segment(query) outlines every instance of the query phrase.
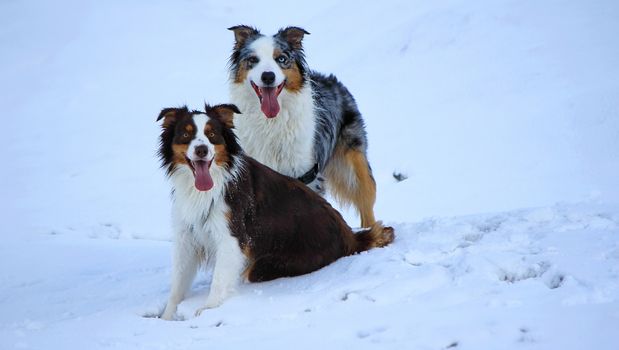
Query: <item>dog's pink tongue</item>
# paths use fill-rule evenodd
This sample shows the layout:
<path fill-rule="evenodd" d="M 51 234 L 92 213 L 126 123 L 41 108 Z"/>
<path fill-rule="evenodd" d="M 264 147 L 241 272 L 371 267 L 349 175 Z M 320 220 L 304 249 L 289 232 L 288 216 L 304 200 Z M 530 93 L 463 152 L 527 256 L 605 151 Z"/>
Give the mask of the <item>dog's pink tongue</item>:
<path fill-rule="evenodd" d="M 213 180 L 210 174 L 209 169 L 208 163 L 205 161 L 198 161 L 194 163 L 195 173 L 195 187 L 200 191 L 206 191 L 210 190 L 213 186 Z"/>
<path fill-rule="evenodd" d="M 277 99 L 277 87 L 265 87 L 261 89 L 262 96 L 261 109 L 265 115 L 269 118 L 275 117 L 279 113 L 280 109 Z"/>

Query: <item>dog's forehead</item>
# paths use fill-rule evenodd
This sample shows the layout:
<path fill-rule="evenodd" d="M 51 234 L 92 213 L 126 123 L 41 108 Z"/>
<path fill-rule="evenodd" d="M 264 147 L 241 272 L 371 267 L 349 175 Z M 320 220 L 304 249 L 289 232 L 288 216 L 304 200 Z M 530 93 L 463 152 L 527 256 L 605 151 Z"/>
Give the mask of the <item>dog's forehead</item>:
<path fill-rule="evenodd" d="M 256 41 L 266 37 L 262 34 L 258 34 L 251 37 L 246 40 L 243 45 L 235 50 L 242 57 L 251 55 L 254 51 L 252 47 Z"/>
<path fill-rule="evenodd" d="M 183 118 L 179 124 L 179 129 L 178 127 L 177 132 L 188 132 L 197 134 L 204 131 L 204 125 L 206 122 L 205 118 L 206 116 L 202 114 L 202 115 L 194 113 L 189 113 Z"/>
<path fill-rule="evenodd" d="M 210 132 L 214 132 L 218 135 L 220 133 L 222 126 L 220 122 L 216 118 L 211 118 L 204 114 L 194 114 L 192 120 L 200 132 L 206 134 Z"/>
<path fill-rule="evenodd" d="M 272 56 L 275 49 L 275 39 L 272 37 L 263 36 L 263 37 L 257 39 L 252 42 L 249 46 L 250 51 L 254 54 L 260 57 L 268 57 Z"/>
<path fill-rule="evenodd" d="M 188 131 L 193 131 L 195 128 L 195 124 L 193 120 L 193 114 L 190 112 L 183 114 L 176 125 L 177 132 Z"/>

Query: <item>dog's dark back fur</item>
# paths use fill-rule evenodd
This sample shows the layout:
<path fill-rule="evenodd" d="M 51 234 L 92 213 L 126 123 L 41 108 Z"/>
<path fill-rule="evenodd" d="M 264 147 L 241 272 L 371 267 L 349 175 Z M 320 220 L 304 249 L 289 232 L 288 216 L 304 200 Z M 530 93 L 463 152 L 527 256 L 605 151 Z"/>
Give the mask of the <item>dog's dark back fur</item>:
<path fill-rule="evenodd" d="M 307 273 L 327 265 L 340 257 L 352 254 L 358 250 L 357 243 L 350 228 L 346 224 L 340 214 L 321 197 L 309 189 L 299 181 L 280 174 L 246 156 L 245 163 L 246 175 L 234 186 L 229 187 L 226 193 L 226 200 L 232 212 L 231 231 L 236 235 L 244 248 L 250 250 L 255 263 L 248 275 L 249 281 L 268 280 L 283 276 L 291 276 Z"/>

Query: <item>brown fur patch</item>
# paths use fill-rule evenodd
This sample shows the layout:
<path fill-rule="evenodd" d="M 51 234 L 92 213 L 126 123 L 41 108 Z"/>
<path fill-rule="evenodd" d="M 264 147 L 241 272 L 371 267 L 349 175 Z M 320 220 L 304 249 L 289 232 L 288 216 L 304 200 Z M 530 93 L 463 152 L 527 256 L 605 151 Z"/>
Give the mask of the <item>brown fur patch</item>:
<path fill-rule="evenodd" d="M 194 126 L 190 124 L 186 124 L 185 129 L 187 132 L 192 133 L 194 128 L 192 127 Z"/>
<path fill-rule="evenodd" d="M 218 144 L 214 145 L 215 151 L 215 162 L 218 166 L 222 166 L 227 165 L 230 161 L 229 153 L 228 152 L 224 144 Z"/>
<path fill-rule="evenodd" d="M 373 243 L 372 248 L 384 247 L 393 242 L 395 238 L 394 231 L 393 227 L 387 226 L 386 227 L 381 224 L 383 223 L 379 221 L 375 222 L 370 231 L 373 238 Z"/>
<path fill-rule="evenodd" d="M 286 77 L 286 82 L 285 89 L 291 92 L 298 92 L 302 87 L 303 80 L 297 62 L 292 62 L 288 68 L 282 68 L 283 73 Z M 282 54 L 282 50 L 276 49 L 273 54 L 273 58 L 276 59 Z"/>
<path fill-rule="evenodd" d="M 259 32 L 254 28 L 248 26 L 242 25 L 237 25 L 239 26 L 234 26 L 227 29 L 234 32 L 235 38 L 235 49 L 237 50 L 241 48 L 245 43 L 247 39 L 254 35 L 259 34 Z"/>
<path fill-rule="evenodd" d="M 368 162 L 365 156 L 361 151 L 354 149 L 342 144 L 338 144 L 335 150 L 331 160 L 325 170 L 328 185 L 335 197 L 341 202 L 345 204 L 353 204 L 357 209 L 361 219 L 361 227 L 370 227 L 376 222 L 373 211 L 376 195 L 376 185 L 369 168 Z"/>
<path fill-rule="evenodd" d="M 171 125 L 176 121 L 178 109 L 170 108 L 166 109 L 164 109 L 158 119 L 158 120 L 162 118 L 164 119 L 162 126 L 165 128 L 170 126 Z"/>
<path fill-rule="evenodd" d="M 247 258 L 251 259 L 253 255 L 252 254 L 251 249 L 249 245 L 250 244 L 245 244 L 242 248 L 242 252 Z"/>
<path fill-rule="evenodd" d="M 393 227 L 386 227 L 382 225 L 382 222 L 378 221 L 372 225 L 370 229 L 366 229 L 357 233 L 355 237 L 358 243 L 356 247 L 356 253 L 364 251 L 375 248 L 383 247 L 393 242 L 395 238 L 394 231 Z"/>
<path fill-rule="evenodd" d="M 305 34 L 311 34 L 304 29 L 297 27 L 288 27 L 279 31 L 278 35 L 281 34 L 285 39 L 293 48 L 298 49 L 302 49 L 302 40 Z"/>
<path fill-rule="evenodd" d="M 241 248 L 243 255 L 248 259 L 246 260 L 250 262 L 243 272 L 240 278 L 244 281 L 249 281 L 249 276 L 252 270 L 253 266 L 253 262 L 254 258 L 250 247 L 249 244 L 245 243 Z"/>
<path fill-rule="evenodd" d="M 238 84 L 239 83 L 243 83 L 246 79 L 248 74 L 247 63 L 245 62 L 241 62 L 236 72 L 234 82 Z"/>
<path fill-rule="evenodd" d="M 286 82 L 285 89 L 291 92 L 297 92 L 302 89 L 303 79 L 298 66 L 296 62 L 292 63 L 290 68 L 286 69 L 282 69 L 286 77 Z"/>
<path fill-rule="evenodd" d="M 236 106 L 231 104 L 220 104 L 212 107 L 211 111 L 214 111 L 216 113 L 215 117 L 221 121 L 226 127 L 230 128 L 234 128 L 233 118 L 234 120 L 234 113 L 241 113 Z M 206 111 L 208 115 L 211 116 L 210 111 Z"/>
<path fill-rule="evenodd" d="M 177 164 L 187 164 L 186 157 L 187 152 L 189 144 L 173 144 L 172 147 L 174 155 L 173 158 L 173 162 Z"/>

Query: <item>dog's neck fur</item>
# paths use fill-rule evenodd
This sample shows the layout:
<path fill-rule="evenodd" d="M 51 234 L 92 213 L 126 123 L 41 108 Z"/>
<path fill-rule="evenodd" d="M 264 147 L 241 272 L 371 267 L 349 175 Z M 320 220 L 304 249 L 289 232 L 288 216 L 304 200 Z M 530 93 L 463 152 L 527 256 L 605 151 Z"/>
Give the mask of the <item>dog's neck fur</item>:
<path fill-rule="evenodd" d="M 261 110 L 259 100 L 252 88 L 245 82 L 231 84 L 231 101 L 238 106 L 242 114 L 236 116 L 234 120 L 236 133 L 242 147 L 248 155 L 271 168 L 281 173 L 295 178 L 303 175 L 314 166 L 314 137 L 307 137 L 307 134 L 314 135 L 316 124 L 314 116 L 314 106 L 311 86 L 308 82 L 298 93 L 292 93 L 284 89 L 278 98 L 281 108 L 279 114 L 273 118 L 267 118 Z"/>
<path fill-rule="evenodd" d="M 235 156 L 231 169 L 227 170 L 219 166 L 213 165 L 210 170 L 214 185 L 212 189 L 208 191 L 200 191 L 195 188 L 195 179 L 191 170 L 186 166 L 178 166 L 173 172 L 170 177 L 174 189 L 173 196 L 173 218 L 177 223 L 181 223 L 193 225 L 200 223 L 205 226 L 210 214 L 209 212 L 213 210 L 222 210 L 225 205 L 224 195 L 225 189 L 229 182 L 236 181 L 242 168 L 241 157 Z"/>

